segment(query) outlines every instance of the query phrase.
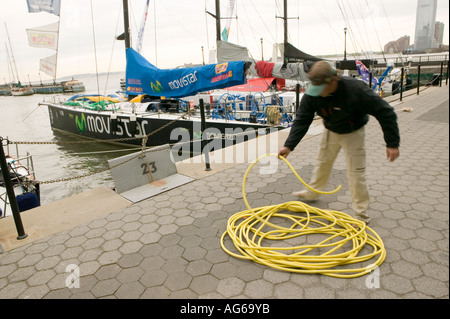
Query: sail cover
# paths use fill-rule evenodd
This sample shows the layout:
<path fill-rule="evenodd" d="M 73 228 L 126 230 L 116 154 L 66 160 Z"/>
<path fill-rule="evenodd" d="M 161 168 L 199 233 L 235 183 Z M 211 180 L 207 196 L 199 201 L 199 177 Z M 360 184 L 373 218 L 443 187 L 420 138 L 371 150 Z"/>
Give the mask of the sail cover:
<path fill-rule="evenodd" d="M 298 49 L 291 44 L 289 43 L 284 43 L 286 44 L 281 44 L 284 50 L 283 54 L 284 58 L 287 62 L 314 62 L 318 61 L 323 59 L 321 59 L 316 57 L 308 54 Z"/>
<path fill-rule="evenodd" d="M 198 67 L 175 69 L 160 69 L 154 66 L 132 48 L 128 48 L 126 52 L 127 61 L 126 72 L 126 93 L 135 95 L 144 94 L 176 98 L 195 95 L 199 92 L 223 88 L 246 83 L 245 70 L 245 61 L 239 61 L 227 62 L 219 64 L 211 64 Z"/>

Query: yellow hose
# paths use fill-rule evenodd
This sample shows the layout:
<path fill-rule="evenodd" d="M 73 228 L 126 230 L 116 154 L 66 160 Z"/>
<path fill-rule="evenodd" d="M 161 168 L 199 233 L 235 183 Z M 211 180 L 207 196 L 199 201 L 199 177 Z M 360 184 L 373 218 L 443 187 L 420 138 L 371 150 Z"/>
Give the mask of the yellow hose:
<path fill-rule="evenodd" d="M 315 208 L 299 201 L 293 201 L 275 205 L 251 208 L 246 197 L 245 186 L 247 178 L 252 167 L 264 157 L 273 156 L 277 154 L 267 154 L 257 159 L 250 165 L 245 174 L 242 185 L 243 197 L 247 210 L 235 214 L 228 220 L 227 227 L 221 238 L 221 246 L 230 255 L 238 258 L 249 259 L 276 269 L 299 273 L 316 273 L 339 278 L 355 278 L 369 273 L 382 264 L 386 256 L 384 244 L 378 234 L 364 223 L 343 212 Z M 284 157 L 279 157 L 286 163 L 296 176 L 308 189 L 321 194 L 332 194 L 337 192 L 341 186 L 330 192 L 323 192 L 313 189 L 304 182 L 292 166 Z M 233 252 L 225 246 L 226 236 L 230 237 L 237 251 Z M 274 218 L 284 226 L 273 223 Z M 370 262 L 373 258 L 377 258 L 375 262 Z"/>

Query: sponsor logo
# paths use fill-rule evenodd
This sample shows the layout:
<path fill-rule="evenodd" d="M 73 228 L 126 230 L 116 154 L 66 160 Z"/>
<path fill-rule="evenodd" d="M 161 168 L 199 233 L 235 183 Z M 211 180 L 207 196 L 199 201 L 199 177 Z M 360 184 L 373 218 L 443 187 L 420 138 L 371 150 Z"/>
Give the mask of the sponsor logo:
<path fill-rule="evenodd" d="M 160 93 L 163 89 L 163 88 L 160 82 L 158 81 L 156 81 L 156 86 L 153 82 L 149 83 L 151 84 L 151 88 L 154 94 L 155 92 Z"/>
<path fill-rule="evenodd" d="M 183 77 L 179 79 L 172 81 L 168 83 L 170 88 L 173 90 L 175 90 L 189 85 L 197 81 L 197 79 L 196 75 L 197 71 L 192 72 L 194 73 L 190 73 Z"/>
<path fill-rule="evenodd" d="M 134 87 L 128 86 L 126 89 L 127 92 L 135 93 L 139 94 L 143 93 L 143 89 L 140 87 Z"/>
<path fill-rule="evenodd" d="M 78 114 L 75 118 L 76 128 L 77 126 L 78 131 L 83 132 L 85 131 L 87 125 L 86 120 L 84 113 L 82 113 L 79 119 Z"/>
<path fill-rule="evenodd" d="M 127 80 L 127 84 L 132 85 L 140 85 L 142 84 L 140 79 L 136 79 L 128 78 Z"/>
<path fill-rule="evenodd" d="M 232 71 L 230 71 L 227 73 L 221 74 L 212 78 L 211 81 L 211 83 L 214 83 L 220 81 L 225 80 L 231 77 L 232 77 Z"/>
<path fill-rule="evenodd" d="M 226 71 L 228 66 L 228 62 L 225 63 L 219 64 L 218 63 L 215 67 L 215 73 L 217 74 L 222 73 Z"/>
<path fill-rule="evenodd" d="M 129 125 L 133 125 L 129 118 L 118 118 L 118 126 L 116 131 L 112 131 L 111 125 L 110 118 L 103 116 L 97 116 L 89 115 L 85 116 L 84 112 L 80 116 L 76 115 L 75 118 L 75 123 L 77 128 L 79 132 L 84 133 L 109 134 L 108 135 L 115 134 L 113 135 L 118 136 L 132 137 L 132 134 L 130 132 Z M 148 124 L 148 120 L 144 120 L 139 123 L 136 123 L 137 127 L 137 137 L 146 135 L 146 127 Z"/>

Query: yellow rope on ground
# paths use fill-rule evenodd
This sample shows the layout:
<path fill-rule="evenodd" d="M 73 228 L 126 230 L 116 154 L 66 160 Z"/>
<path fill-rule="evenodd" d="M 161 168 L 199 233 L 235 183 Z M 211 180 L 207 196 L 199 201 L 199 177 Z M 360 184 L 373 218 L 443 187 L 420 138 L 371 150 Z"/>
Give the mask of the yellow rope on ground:
<path fill-rule="evenodd" d="M 369 273 L 382 264 L 386 256 L 384 244 L 378 234 L 364 223 L 343 212 L 315 208 L 299 201 L 293 201 L 275 205 L 251 208 L 246 197 L 245 186 L 247 178 L 252 167 L 264 157 L 277 156 L 276 154 L 267 154 L 255 160 L 248 168 L 243 179 L 242 189 L 243 197 L 247 210 L 235 214 L 228 220 L 227 229 L 221 237 L 221 246 L 230 255 L 238 258 L 249 259 L 276 269 L 299 273 L 316 273 L 339 278 L 355 278 Z M 292 166 L 284 157 L 279 157 L 287 164 L 297 177 L 308 189 L 321 194 L 332 194 L 337 192 L 341 186 L 330 192 L 323 192 L 313 189 L 304 182 Z M 238 252 L 233 252 L 225 246 L 225 240 L 228 235 Z M 278 225 L 270 220 L 276 219 L 287 226 Z M 350 268 L 357 263 L 362 264 L 356 268 Z M 368 262 L 377 257 L 376 261 L 372 263 Z"/>

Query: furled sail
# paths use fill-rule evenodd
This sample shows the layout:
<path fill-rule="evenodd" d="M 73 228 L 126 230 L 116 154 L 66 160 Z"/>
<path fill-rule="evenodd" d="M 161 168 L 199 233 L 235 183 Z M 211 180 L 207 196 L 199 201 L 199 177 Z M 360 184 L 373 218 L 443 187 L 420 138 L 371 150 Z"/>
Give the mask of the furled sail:
<path fill-rule="evenodd" d="M 126 70 L 126 93 L 135 95 L 144 94 L 176 98 L 195 95 L 199 92 L 227 87 L 246 83 L 246 66 L 244 61 L 235 61 L 218 64 L 212 64 L 196 67 L 176 69 L 160 69 L 156 67 L 149 62 L 141 55 L 132 48 L 126 50 L 127 63 Z"/>
<path fill-rule="evenodd" d="M 275 62 L 257 61 L 249 56 L 248 49 L 242 46 L 228 42 L 218 41 L 217 44 L 217 59 L 218 63 L 240 60 L 251 62 L 252 64 L 249 69 L 251 75 L 264 78 L 273 77 L 292 80 L 303 81 L 308 81 L 307 72 L 308 67 L 303 63 L 296 62 L 292 63 Z"/>

